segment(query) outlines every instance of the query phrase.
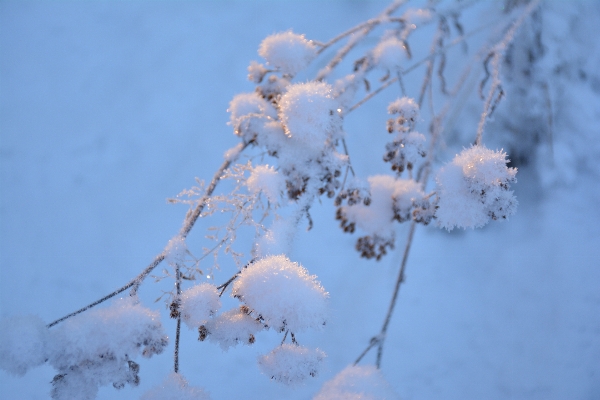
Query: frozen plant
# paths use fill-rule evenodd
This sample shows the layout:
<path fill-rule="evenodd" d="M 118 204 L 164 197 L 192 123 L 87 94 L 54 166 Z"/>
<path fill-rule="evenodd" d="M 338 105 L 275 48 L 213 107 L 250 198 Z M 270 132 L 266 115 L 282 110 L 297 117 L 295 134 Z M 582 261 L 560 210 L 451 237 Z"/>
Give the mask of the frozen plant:
<path fill-rule="evenodd" d="M 205 389 L 190 386 L 179 372 L 181 322 L 197 332 L 200 343 L 214 343 L 226 351 L 239 344 L 251 345 L 261 339 L 258 333 L 270 329 L 280 336 L 272 351 L 258 358 L 258 367 L 271 380 L 290 385 L 305 382 L 319 373 L 325 352 L 302 345 L 299 335 L 310 329 L 322 329 L 329 319 L 328 292 L 306 268 L 290 259 L 297 230 L 323 221 L 313 221 L 310 208 L 318 202 L 333 201 L 342 230 L 350 234 L 359 232 L 355 247 L 361 257 L 380 259 L 397 247 L 398 224 L 408 224 L 408 234 L 401 249 L 402 259 L 383 324 L 355 361 L 324 386 L 315 399 L 397 399 L 380 370 L 388 328 L 399 293 L 416 227 L 429 224 L 450 230 L 456 227 L 480 227 L 492 220 L 504 220 L 515 212 L 517 203 L 510 188 L 516 174 L 504 152 L 486 148 L 483 140 L 485 125 L 503 96 L 500 63 L 515 34 L 537 8 L 538 1 L 527 2 L 504 14 L 488 13 L 487 28 L 464 26 L 460 20 L 477 2 L 430 2 L 426 9 L 410 8 L 402 12 L 404 1 L 394 1 L 380 14 L 323 43 L 289 31 L 268 36 L 260 45 L 257 53 L 266 60 L 266 66 L 253 60 L 248 69 L 248 79 L 256 85 L 254 91 L 238 94 L 229 102 L 230 124 L 240 143 L 225 152 L 224 161 L 209 182 L 200 181 L 171 201 L 189 206 L 180 230 L 138 276 L 105 297 L 47 325 L 35 317 L 10 317 L 0 327 L 0 368 L 21 376 L 29 369 L 47 362 L 57 370 L 51 393 L 55 399 L 94 398 L 100 386 L 112 384 L 116 388 L 139 384 L 139 358 L 161 353 L 168 343 L 157 311 L 147 310 L 138 301 L 137 292 L 148 276 L 174 282 L 170 290 L 162 294 L 174 324 L 173 373 L 160 385 L 143 395 L 142 399 L 208 399 Z M 387 96 L 387 116 L 377 123 L 368 134 L 392 137 L 391 141 L 377 149 L 379 160 L 367 160 L 389 173 L 367 174 L 351 162 L 362 156 L 361 150 L 347 145 L 356 133 L 344 125 L 349 114 L 362 111 L 374 96 Z M 475 142 L 449 162 L 443 147 L 450 141 L 445 130 L 475 81 L 479 81 L 483 105 L 477 126 L 464 125 L 471 137 L 462 146 Z M 467 51 L 474 37 L 477 50 L 470 60 L 468 53 L 458 55 L 452 74 L 447 70 L 452 49 L 461 45 Z M 211 221 L 204 240 L 188 236 L 199 220 Z M 357 365 L 373 348 L 376 352 L 375 366 Z M 104 308 L 93 308 L 127 290 L 130 295 Z M 222 298 L 226 292 L 241 303 L 221 312 L 222 305 L 236 300 Z M 408 74 L 424 73 L 419 86 L 406 80 Z M 413 35 L 419 28 L 432 44 L 426 46 Z M 221 281 L 221 285 L 195 282 L 204 276 Z M 160 276 L 151 275 L 161 263 L 164 267 Z M 309 76 L 301 81 L 293 80 L 300 72 Z"/>

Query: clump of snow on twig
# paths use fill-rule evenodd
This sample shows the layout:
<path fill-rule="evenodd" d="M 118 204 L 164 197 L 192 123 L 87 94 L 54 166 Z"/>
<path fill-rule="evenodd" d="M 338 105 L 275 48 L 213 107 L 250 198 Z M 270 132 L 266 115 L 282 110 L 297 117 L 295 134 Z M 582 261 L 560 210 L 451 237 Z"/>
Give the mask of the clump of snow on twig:
<path fill-rule="evenodd" d="M 237 308 L 228 311 L 219 315 L 213 319 L 209 320 L 205 326 L 206 332 L 210 341 L 218 343 L 222 349 L 226 351 L 231 347 L 233 347 L 240 343 L 247 344 L 252 344 L 255 339 L 255 334 L 264 329 L 264 326 L 251 316 Z"/>
<path fill-rule="evenodd" d="M 140 400 L 210 400 L 210 396 L 203 388 L 190 386 L 185 378 L 181 375 L 177 373 L 170 373 L 167 377 L 162 383 L 162 384 L 151 389 L 146 392 L 141 396 Z"/>
<path fill-rule="evenodd" d="M 294 75 L 307 67 L 310 62 L 316 57 L 316 46 L 302 35 L 296 34 L 291 31 L 288 31 L 271 35 L 264 39 L 260 45 L 259 50 L 259 55 L 265 59 L 268 64 L 279 70 L 284 74 Z"/>
<path fill-rule="evenodd" d="M 325 383 L 322 388 L 312 400 L 398 400 L 399 396 L 394 391 L 391 386 L 385 379 L 381 371 L 374 366 L 349 366 L 342 371 L 331 380 Z"/>
<path fill-rule="evenodd" d="M 328 139 L 334 138 L 342 132 L 340 126 L 341 120 L 338 109 L 339 105 L 332 93 L 332 87 L 326 83 L 313 81 L 309 82 L 290 85 L 281 98 L 279 104 L 280 118 L 285 128 L 285 132 L 287 136 L 307 147 L 318 151 L 323 149 Z"/>
<path fill-rule="evenodd" d="M 389 239 L 393 237 L 393 222 L 396 214 L 403 219 L 408 219 L 411 211 L 415 205 L 419 204 L 423 198 L 424 194 L 419 183 L 413 180 L 397 179 L 389 175 L 376 175 L 368 178 L 370 189 L 370 197 L 371 201 L 369 205 L 359 202 L 353 205 L 342 207 L 342 213 L 349 222 L 354 223 L 361 229 L 371 235 Z"/>
<path fill-rule="evenodd" d="M 285 189 L 285 178 L 275 170 L 272 166 L 264 165 L 259 165 L 253 168 L 252 168 L 250 176 L 247 180 L 247 186 L 251 193 L 256 194 L 263 193 L 271 203 L 276 204 L 278 203 L 280 195 Z"/>
<path fill-rule="evenodd" d="M 471 228 L 484 226 L 489 220 L 506 219 L 516 211 L 517 201 L 509 187 L 510 183 L 515 182 L 516 169 L 507 167 L 506 153 L 502 151 L 494 151 L 482 146 L 474 146 L 465 149 L 448 164 L 441 169 L 436 178 L 439 199 L 435 215 L 439 226 L 451 231 L 454 227 Z"/>
<path fill-rule="evenodd" d="M 180 308 L 181 316 L 185 324 L 191 329 L 195 329 L 204 323 L 221 307 L 221 303 L 217 289 L 214 285 L 207 283 L 200 283 L 182 292 L 180 299 Z"/>
<path fill-rule="evenodd" d="M 23 376 L 29 369 L 40 365 L 44 363 L 47 357 L 48 351 L 49 331 L 44 322 L 38 316 L 30 315 L 28 316 L 16 316 L 5 318 L 0 321 L 0 368 L 14 375 Z"/>
<path fill-rule="evenodd" d="M 265 324 L 279 331 L 290 329 L 293 333 L 309 328 L 318 328 L 325 324 L 327 313 L 326 301 L 328 294 L 316 279 L 315 275 L 309 275 L 306 269 L 282 255 L 264 257 L 242 270 L 234 283 L 232 295 L 239 298 L 264 319 Z"/>
<path fill-rule="evenodd" d="M 403 42 L 394 36 L 391 36 L 381 41 L 373 50 L 373 60 L 374 64 L 382 68 L 395 71 L 400 68 L 407 58 L 406 48 Z"/>
<path fill-rule="evenodd" d="M 314 377 L 318 374 L 320 365 L 326 356 L 324 352 L 319 349 L 312 349 L 294 344 L 284 344 L 271 351 L 270 353 L 259 358 L 259 367 L 261 371 L 275 381 L 288 385 L 298 384 L 306 380 L 309 376 Z"/>

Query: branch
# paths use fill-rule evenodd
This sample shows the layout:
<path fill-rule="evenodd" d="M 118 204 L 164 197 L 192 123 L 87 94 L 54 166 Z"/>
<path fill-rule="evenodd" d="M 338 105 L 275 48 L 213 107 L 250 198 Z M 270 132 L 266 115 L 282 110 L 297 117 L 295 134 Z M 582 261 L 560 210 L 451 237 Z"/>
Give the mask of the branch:
<path fill-rule="evenodd" d="M 229 150 L 226 155 L 226 159 L 219 169 L 218 169 L 204 195 L 192 213 L 186 219 L 179 235 L 184 238 L 188 235 L 201 213 L 205 205 L 207 200 L 214 191 L 219 182 L 221 177 L 226 169 L 236 160 L 249 143 L 241 143 Z M 152 270 L 158 266 L 165 258 L 167 250 L 163 250 L 141 273 L 128 283 L 122 287 L 94 302 L 47 325 L 48 329 L 65 320 L 88 310 L 121 293 L 130 288 L 132 288 L 130 295 L 135 295 L 140 285 Z"/>

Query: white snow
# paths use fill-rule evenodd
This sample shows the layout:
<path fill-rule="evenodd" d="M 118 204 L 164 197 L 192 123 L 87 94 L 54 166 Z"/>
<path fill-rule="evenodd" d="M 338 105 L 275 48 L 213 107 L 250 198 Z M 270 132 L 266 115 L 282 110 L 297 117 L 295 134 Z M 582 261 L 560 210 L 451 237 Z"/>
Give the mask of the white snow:
<path fill-rule="evenodd" d="M 365 366 L 348 366 L 329 381 L 327 381 L 312 400 L 399 400 L 400 398 L 394 391 L 392 387 L 385 379 L 382 372 L 373 365 Z"/>
<path fill-rule="evenodd" d="M 187 326 L 191 329 L 196 329 L 201 325 L 219 310 L 221 306 L 221 302 L 219 297 L 219 293 L 214 285 L 205 282 L 197 284 L 188 289 L 184 290 L 181 294 L 180 301 L 180 310 L 182 319 Z"/>
<path fill-rule="evenodd" d="M 395 71 L 401 68 L 403 64 L 407 59 L 406 49 L 402 41 L 397 38 L 392 36 L 381 41 L 373 50 L 373 61 L 375 65 L 385 69 Z"/>
<path fill-rule="evenodd" d="M 259 49 L 259 55 L 263 57 L 269 64 L 283 73 L 293 75 L 306 68 L 316 55 L 316 47 L 302 35 L 295 34 L 291 31 L 288 31 L 268 36 L 262 42 Z"/>
<path fill-rule="evenodd" d="M 251 264 L 247 268 L 243 269 L 233 285 L 232 295 L 238 297 L 254 311 L 264 319 L 266 325 L 280 331 L 288 329 L 295 333 L 302 331 L 308 328 L 320 328 L 325 324 L 328 312 L 326 302 L 328 295 L 314 275 L 309 275 L 305 268 L 282 255 L 276 255 L 263 258 Z"/>
<path fill-rule="evenodd" d="M 278 204 L 280 196 L 285 189 L 285 178 L 275 170 L 274 166 L 264 165 L 259 165 L 252 168 L 251 173 L 246 183 L 251 193 L 258 194 L 262 192 L 272 204 Z"/>
<path fill-rule="evenodd" d="M 175 373 L 170 373 L 165 379 L 162 384 L 151 389 L 146 392 L 141 396 L 140 400 L 210 400 L 210 395 L 202 388 L 190 386 L 185 378 L 181 374 Z"/>
<path fill-rule="evenodd" d="M 288 385 L 296 385 L 301 383 L 310 377 L 314 377 L 318 375 L 322 362 L 326 356 L 324 352 L 318 349 L 312 349 L 294 344 L 288 344 L 286 343 L 276 348 L 268 354 L 260 357 L 258 362 L 261 371 L 275 381 Z"/>
<path fill-rule="evenodd" d="M 48 344 L 50 333 L 44 322 L 38 316 L 30 315 L 28 316 L 15 316 L 4 318 L 0 320 L 0 368 L 14 375 L 23 376 L 29 369 L 40 365 L 44 363 L 48 355 Z"/>
<path fill-rule="evenodd" d="M 240 343 L 245 344 L 252 344 L 257 333 L 264 329 L 263 325 L 256 321 L 256 317 L 252 317 L 238 308 L 234 308 L 215 317 L 207 322 L 205 326 L 208 332 L 208 337 L 209 341 L 217 343 L 225 351 L 235 346 Z"/>
<path fill-rule="evenodd" d="M 439 171 L 437 178 L 439 202 L 435 215 L 439 226 L 451 230 L 455 227 L 470 228 L 481 227 L 488 223 L 490 219 L 505 219 L 516 212 L 517 200 L 509 189 L 509 184 L 516 181 L 515 177 L 517 170 L 506 166 L 508 161 L 503 151 L 494 151 L 481 146 L 474 146 L 465 149 L 448 164 Z"/>

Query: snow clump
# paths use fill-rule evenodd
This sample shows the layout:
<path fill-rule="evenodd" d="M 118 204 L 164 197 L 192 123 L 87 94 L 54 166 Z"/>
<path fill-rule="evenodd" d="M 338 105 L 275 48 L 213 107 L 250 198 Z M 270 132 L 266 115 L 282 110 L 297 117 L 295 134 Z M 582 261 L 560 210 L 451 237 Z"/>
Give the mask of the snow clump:
<path fill-rule="evenodd" d="M 388 37 L 380 42 L 373 50 L 373 60 L 376 66 L 389 70 L 393 70 L 400 69 L 407 56 L 405 44 L 396 37 Z"/>
<path fill-rule="evenodd" d="M 399 396 L 394 391 L 391 386 L 385 379 L 381 371 L 374 366 L 349 366 L 338 374 L 331 380 L 325 383 L 322 388 L 312 400 L 398 400 Z"/>
<path fill-rule="evenodd" d="M 261 134 L 267 124 L 277 117 L 277 113 L 274 107 L 266 100 L 256 93 L 242 93 L 235 95 L 229 105 L 228 112 L 230 112 L 230 124 L 233 125 L 235 134 L 241 137 L 247 142 L 254 140 Z"/>
<path fill-rule="evenodd" d="M 390 175 L 376 175 L 368 178 L 370 189 L 370 204 L 366 205 L 362 202 L 347 206 L 341 207 L 341 213 L 349 223 L 354 223 L 361 229 L 371 235 L 375 235 L 382 238 L 390 239 L 394 236 L 393 225 L 394 218 L 401 221 L 410 219 L 410 214 L 413 208 L 422 202 L 424 195 L 420 184 L 413 180 L 397 179 Z"/>
<path fill-rule="evenodd" d="M 140 306 L 135 296 L 116 300 L 109 307 L 102 309 L 95 309 L 69 319 L 51 332 L 51 349 L 48 359 L 49 363 L 57 369 L 58 373 L 53 380 L 52 399 L 94 399 L 100 386 L 112 384 L 116 388 L 121 388 L 128 384 L 136 387 L 139 383 L 139 365 L 131 359 L 140 354 L 146 357 L 161 353 L 168 343 L 168 339 L 163 330 L 160 321 L 160 314 Z"/>
<path fill-rule="evenodd" d="M 474 146 L 465 149 L 448 164 L 441 169 L 436 178 L 439 201 L 435 215 L 439 226 L 451 230 L 455 227 L 470 228 L 481 227 L 488 223 L 490 219 L 505 219 L 516 212 L 517 201 L 509 187 L 510 182 L 516 182 L 516 169 L 507 167 L 506 153 L 502 151 L 494 151 L 482 146 Z"/>
<path fill-rule="evenodd" d="M 317 328 L 322 326 L 326 323 L 327 309 L 326 301 L 328 294 L 316 279 L 315 275 L 309 275 L 306 269 L 282 255 L 268 256 L 253 263 L 241 271 L 233 286 L 232 295 L 240 299 L 253 311 L 260 315 L 265 324 L 279 331 L 290 330 L 295 333 L 308 328 Z"/>
<path fill-rule="evenodd" d="M 0 368 L 12 374 L 19 376 L 23 376 L 29 369 L 43 364 L 47 358 L 49 341 L 49 331 L 44 322 L 37 316 L 29 315 L 31 316 L 17 316 L 5 318 L 0 321 Z"/>
<path fill-rule="evenodd" d="M 292 31 L 288 31 L 271 35 L 264 39 L 260 45 L 258 54 L 266 60 L 268 64 L 279 70 L 284 74 L 294 75 L 307 67 L 310 62 L 317 56 L 316 47 L 313 42 L 309 41 L 302 35 L 295 34 Z"/>
<path fill-rule="evenodd" d="M 190 288 L 182 292 L 180 299 L 180 308 L 181 316 L 185 324 L 191 329 L 196 329 L 208 320 L 208 318 L 215 314 L 221 306 L 221 302 L 219 296 L 216 286 L 208 283 L 201 283 Z"/>
<path fill-rule="evenodd" d="M 332 93 L 332 88 L 329 84 L 322 82 L 309 82 L 290 85 L 281 98 L 279 104 L 280 117 L 285 129 L 285 134 L 296 142 L 316 151 L 322 150 L 325 146 L 328 139 L 336 139 L 341 132 L 341 120 L 338 110 L 339 106 Z"/>
<path fill-rule="evenodd" d="M 272 166 L 264 165 L 259 165 L 253 168 L 252 168 L 250 176 L 246 182 L 251 193 L 255 194 L 264 193 L 270 203 L 277 204 L 281 193 L 285 190 L 285 178 L 275 170 Z"/>
<path fill-rule="evenodd" d="M 291 385 L 301 383 L 310 376 L 314 377 L 318 374 L 320 365 L 326 356 L 324 352 L 318 349 L 312 349 L 294 344 L 284 344 L 271 351 L 270 353 L 259 358 L 259 367 L 262 372 L 274 380 L 287 385 Z"/>
<path fill-rule="evenodd" d="M 181 375 L 177 373 L 170 373 L 161 385 L 155 387 L 147 391 L 141 396 L 140 400 L 210 400 L 210 395 L 201 388 L 189 386 L 187 380 Z"/>
<path fill-rule="evenodd" d="M 235 347 L 238 343 L 251 344 L 255 342 L 255 335 L 265 327 L 241 309 L 237 308 L 221 314 L 215 318 L 210 320 L 205 326 L 200 328 L 200 341 L 205 339 L 201 336 L 206 335 L 210 341 L 218 343 L 225 352 L 231 347 Z"/>
<path fill-rule="evenodd" d="M 388 113 L 393 115 L 394 114 L 398 114 L 405 121 L 411 125 L 415 123 L 418 119 L 420 110 L 418 105 L 413 98 L 411 98 L 404 96 L 406 97 L 399 98 L 388 105 Z"/>

